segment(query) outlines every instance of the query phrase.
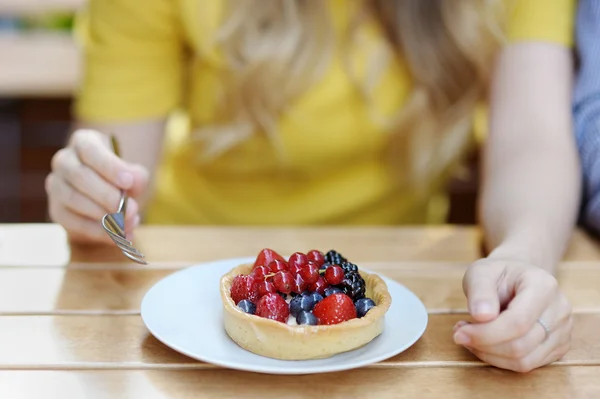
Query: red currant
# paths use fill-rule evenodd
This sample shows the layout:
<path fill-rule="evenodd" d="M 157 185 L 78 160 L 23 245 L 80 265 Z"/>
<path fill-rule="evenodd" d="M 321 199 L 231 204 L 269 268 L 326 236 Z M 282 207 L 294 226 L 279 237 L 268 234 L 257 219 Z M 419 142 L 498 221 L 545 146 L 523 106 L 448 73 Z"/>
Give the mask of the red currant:
<path fill-rule="evenodd" d="M 289 267 L 289 272 L 294 276 L 298 275 L 302 269 L 303 267 L 296 264 L 290 264 Z"/>
<path fill-rule="evenodd" d="M 280 271 L 287 271 L 288 269 L 288 265 L 285 261 L 279 260 L 273 260 L 273 261 L 269 263 L 268 267 L 272 273 L 276 273 Z"/>
<path fill-rule="evenodd" d="M 272 282 L 264 280 L 258 283 L 258 295 L 261 297 L 269 293 L 275 293 L 276 291 L 275 285 Z"/>
<path fill-rule="evenodd" d="M 302 267 L 307 264 L 308 260 L 308 258 L 306 254 L 300 252 L 296 252 L 289 257 L 288 263 L 291 269 L 294 265 L 295 265 L 299 267 Z"/>
<path fill-rule="evenodd" d="M 295 277 L 294 285 L 293 288 L 293 292 L 299 294 L 303 293 L 307 288 L 307 284 L 298 273 Z"/>
<path fill-rule="evenodd" d="M 265 275 L 269 274 L 270 270 L 265 266 L 258 266 L 249 274 L 258 280 L 264 279 Z"/>
<path fill-rule="evenodd" d="M 287 294 L 291 293 L 294 286 L 295 282 L 294 278 L 290 272 L 286 271 L 277 272 L 273 278 L 273 283 L 278 291 L 282 293 Z"/>
<path fill-rule="evenodd" d="M 319 267 L 315 262 L 311 261 L 309 261 L 306 266 L 305 266 L 301 269 L 299 274 L 305 282 L 310 283 L 308 284 L 315 283 L 319 278 Z"/>
<path fill-rule="evenodd" d="M 342 283 L 342 282 L 344 278 L 344 273 L 343 269 L 339 266 L 335 265 L 331 266 L 330 266 L 325 270 L 324 277 L 327 282 L 332 285 L 336 285 Z"/>
<path fill-rule="evenodd" d="M 307 253 L 308 260 L 314 261 L 319 266 L 323 265 L 325 263 L 324 254 L 320 251 L 316 250 L 312 250 Z"/>
<path fill-rule="evenodd" d="M 322 295 L 324 295 L 325 290 L 329 285 L 323 278 L 319 276 L 317 281 L 313 283 L 308 285 L 308 290 L 312 292 L 316 292 Z"/>

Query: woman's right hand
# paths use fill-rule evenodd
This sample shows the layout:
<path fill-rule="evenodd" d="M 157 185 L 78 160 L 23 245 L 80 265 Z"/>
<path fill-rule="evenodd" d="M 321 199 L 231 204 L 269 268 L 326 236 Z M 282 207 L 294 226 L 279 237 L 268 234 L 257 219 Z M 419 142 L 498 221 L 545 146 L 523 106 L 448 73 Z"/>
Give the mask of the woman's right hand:
<path fill-rule="evenodd" d="M 136 198 L 140 197 L 148 186 L 149 173 L 143 166 L 129 163 L 118 157 L 113 153 L 108 136 L 93 130 L 78 130 L 73 134 L 67 147 L 58 151 L 53 157 L 51 165 L 51 173 L 47 176 L 45 184 L 49 205 L 49 214 L 52 221 L 63 226 L 72 241 L 87 243 L 110 243 L 110 239 L 102 227 L 101 220 L 105 213 L 116 213 L 120 198 L 120 190 L 126 190 L 130 197 L 127 205 L 126 220 L 126 233 L 130 234 L 140 221 L 139 208 Z"/>

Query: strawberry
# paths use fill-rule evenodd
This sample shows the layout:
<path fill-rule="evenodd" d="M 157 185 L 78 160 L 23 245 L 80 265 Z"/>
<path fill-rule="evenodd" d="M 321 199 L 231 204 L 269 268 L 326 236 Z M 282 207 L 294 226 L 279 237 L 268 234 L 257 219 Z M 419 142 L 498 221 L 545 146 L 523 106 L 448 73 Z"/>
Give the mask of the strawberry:
<path fill-rule="evenodd" d="M 290 312 L 288 304 L 280 295 L 273 293 L 268 293 L 263 296 L 257 301 L 255 315 L 284 323 L 287 323 Z"/>
<path fill-rule="evenodd" d="M 316 304 L 313 310 L 313 314 L 319 319 L 319 324 L 328 325 L 337 324 L 357 317 L 356 308 L 351 298 L 345 294 L 341 293 L 332 294 Z"/>
<path fill-rule="evenodd" d="M 286 261 L 283 257 L 273 250 L 266 248 L 260 251 L 254 263 L 253 268 L 260 266 L 268 266 L 272 261 L 277 260 Z"/>
<path fill-rule="evenodd" d="M 247 275 L 237 275 L 233 280 L 232 285 L 230 291 L 231 296 L 236 305 L 242 300 L 247 299 L 254 303 L 257 301 L 259 296 L 258 291 L 258 287 L 257 280 L 253 276 Z"/>

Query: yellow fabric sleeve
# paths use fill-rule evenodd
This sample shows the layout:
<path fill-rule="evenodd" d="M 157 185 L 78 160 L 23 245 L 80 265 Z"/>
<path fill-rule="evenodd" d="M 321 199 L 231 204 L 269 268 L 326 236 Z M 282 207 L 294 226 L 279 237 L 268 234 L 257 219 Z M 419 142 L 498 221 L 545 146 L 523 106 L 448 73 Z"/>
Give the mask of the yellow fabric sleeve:
<path fill-rule="evenodd" d="M 88 121 L 113 122 L 164 117 L 181 103 L 182 89 L 183 44 L 181 26 L 177 16 L 177 3 L 171 0 L 90 0 L 87 7 L 79 17 L 76 28 L 76 34 L 81 44 L 84 58 L 82 81 L 76 99 L 74 111 L 77 117 Z"/>
<path fill-rule="evenodd" d="M 506 31 L 508 42 L 514 42 L 532 40 L 545 41 L 559 44 L 571 47 L 574 42 L 574 22 L 577 0 L 508 0 L 508 23 Z"/>

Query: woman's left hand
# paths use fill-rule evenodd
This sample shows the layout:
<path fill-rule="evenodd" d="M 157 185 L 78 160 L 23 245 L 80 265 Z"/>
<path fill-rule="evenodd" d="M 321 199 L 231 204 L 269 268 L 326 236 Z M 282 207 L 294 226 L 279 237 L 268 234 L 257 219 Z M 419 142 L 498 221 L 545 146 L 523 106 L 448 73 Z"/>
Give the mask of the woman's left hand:
<path fill-rule="evenodd" d="M 474 321 L 459 321 L 454 328 L 454 342 L 462 345 L 483 361 L 494 366 L 519 372 L 527 372 L 550 363 L 559 359 L 569 350 L 573 323 L 571 306 L 565 296 L 560 292 L 557 281 L 553 276 L 543 269 L 527 264 L 515 261 L 493 260 L 488 258 L 480 260 L 470 265 L 463 279 L 463 287 L 468 303 L 469 311 Z M 550 331 L 545 331 L 544 324 Z"/>

